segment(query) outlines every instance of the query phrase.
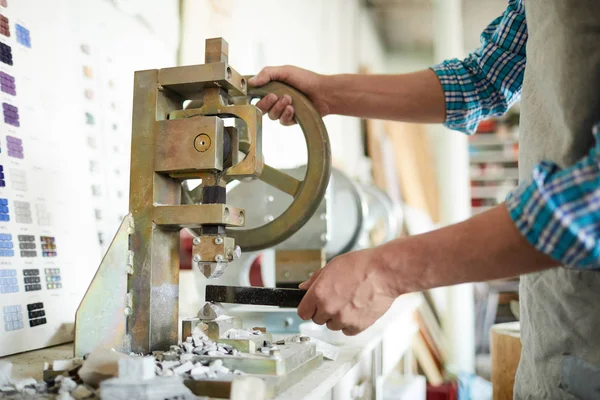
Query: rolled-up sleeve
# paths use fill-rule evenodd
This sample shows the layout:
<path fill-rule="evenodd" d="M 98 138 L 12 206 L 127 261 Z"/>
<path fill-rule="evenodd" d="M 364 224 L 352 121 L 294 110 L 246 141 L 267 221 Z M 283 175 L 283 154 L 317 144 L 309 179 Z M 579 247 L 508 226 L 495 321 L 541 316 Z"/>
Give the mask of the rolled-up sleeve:
<path fill-rule="evenodd" d="M 446 115 L 445 124 L 448 128 L 470 134 L 474 133 L 480 121 L 486 118 L 504 114 L 514 103 L 520 99 L 526 60 L 527 29 L 524 8 L 521 0 L 510 0 L 506 11 L 489 25 L 481 35 L 482 46 L 463 60 L 456 59 L 448 60 L 431 68 L 437 75 L 444 90 L 446 103 Z"/>
<path fill-rule="evenodd" d="M 526 239 L 537 249 L 568 267 L 584 269 L 600 269 L 600 146 L 598 139 L 600 124 L 594 127 L 595 145 L 588 155 L 572 166 L 562 169 L 554 163 L 542 162 L 534 170 L 531 180 L 520 185 L 510 194 L 506 201 L 508 211 L 516 226 Z"/>

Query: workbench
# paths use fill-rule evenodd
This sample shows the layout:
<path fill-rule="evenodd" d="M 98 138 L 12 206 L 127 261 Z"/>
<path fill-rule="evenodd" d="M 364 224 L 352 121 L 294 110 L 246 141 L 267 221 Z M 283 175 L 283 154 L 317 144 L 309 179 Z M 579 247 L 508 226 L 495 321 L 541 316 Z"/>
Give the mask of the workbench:
<path fill-rule="evenodd" d="M 397 365 L 403 356 L 410 354 L 412 339 L 418 328 L 412 319 L 413 313 L 423 300 L 419 294 L 401 296 L 378 323 L 367 331 L 368 335 L 362 335 L 345 344 L 339 345 L 340 353 L 335 361 L 326 361 L 293 386 L 275 398 L 284 400 L 307 399 L 315 400 L 326 399 L 351 399 L 356 392 L 380 391 L 383 380 Z M 69 343 L 53 347 L 19 354 L 0 359 L 13 363 L 13 378 L 20 379 L 31 377 L 41 381 L 44 363 L 59 359 L 70 359 L 73 354 L 73 344 Z M 279 339 L 276 334 L 273 339 Z"/>

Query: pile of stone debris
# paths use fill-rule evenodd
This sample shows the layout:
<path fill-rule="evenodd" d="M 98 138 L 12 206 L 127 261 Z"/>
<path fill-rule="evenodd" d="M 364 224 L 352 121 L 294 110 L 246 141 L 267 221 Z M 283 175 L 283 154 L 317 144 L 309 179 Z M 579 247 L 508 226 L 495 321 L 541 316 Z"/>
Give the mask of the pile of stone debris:
<path fill-rule="evenodd" d="M 75 400 L 99 398 L 128 400 L 145 398 L 151 399 L 177 398 L 182 400 L 189 399 L 198 399 L 183 383 L 184 379 L 205 380 L 219 379 L 227 375 L 243 375 L 243 371 L 231 370 L 224 366 L 221 358 L 210 361 L 192 361 L 198 355 L 216 357 L 239 356 L 240 352 L 227 344 L 215 342 L 202 333 L 194 331 L 194 334 L 178 345 L 171 346 L 170 350 L 163 352 L 155 352 L 151 355 L 124 354 L 111 350 L 98 350 L 90 353 L 86 359 L 58 360 L 45 368 L 43 381 L 38 382 L 31 378 L 17 381 L 11 380 L 12 364 L 0 361 L 0 397 L 10 399 L 42 399 Z M 237 332 L 230 332 L 226 337 L 234 337 L 261 334 L 257 331 Z"/>

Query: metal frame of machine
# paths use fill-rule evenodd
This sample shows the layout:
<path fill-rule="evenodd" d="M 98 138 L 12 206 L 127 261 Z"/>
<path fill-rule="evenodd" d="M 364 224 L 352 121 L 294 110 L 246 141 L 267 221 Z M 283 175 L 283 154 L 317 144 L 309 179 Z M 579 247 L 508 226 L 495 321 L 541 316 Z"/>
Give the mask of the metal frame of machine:
<path fill-rule="evenodd" d="M 245 78 L 228 65 L 228 45 L 222 38 L 206 41 L 206 64 L 135 72 L 131 168 L 130 212 L 124 219 L 77 312 L 76 319 L 75 354 L 80 357 L 100 346 L 126 352 L 149 353 L 156 350 L 165 350 L 178 341 L 179 229 L 194 229 L 193 262 L 208 277 L 217 277 L 239 254 L 238 246 L 246 252 L 273 246 L 290 237 L 304 225 L 318 208 L 327 188 L 331 161 L 329 139 L 321 118 L 308 99 L 299 92 L 279 82 L 272 82 L 260 88 L 248 88 Z M 263 163 L 261 145 L 262 113 L 250 103 L 251 98 L 264 96 L 270 93 L 290 95 L 295 108 L 295 116 L 305 136 L 308 153 L 307 171 L 304 180 L 299 180 Z M 225 185 L 232 179 L 257 178 L 292 196 L 293 202 L 280 216 L 260 227 L 232 230 L 244 226 L 247 211 L 227 205 Z M 185 179 L 202 179 L 202 185 L 190 192 L 181 190 Z M 234 126 L 225 126 L 225 118 L 235 118 Z M 185 100 L 192 100 L 192 108 L 183 108 Z"/>

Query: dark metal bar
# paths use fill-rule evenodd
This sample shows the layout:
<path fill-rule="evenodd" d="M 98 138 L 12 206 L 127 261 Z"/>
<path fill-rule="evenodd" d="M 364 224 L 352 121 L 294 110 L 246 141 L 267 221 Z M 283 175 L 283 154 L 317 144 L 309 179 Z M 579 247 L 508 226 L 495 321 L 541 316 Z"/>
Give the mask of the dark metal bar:
<path fill-rule="evenodd" d="M 206 301 L 223 303 L 260 305 L 267 305 L 297 308 L 305 295 L 306 291 L 298 289 L 268 288 L 254 287 L 218 286 L 212 285 L 207 285 L 205 295 Z"/>

